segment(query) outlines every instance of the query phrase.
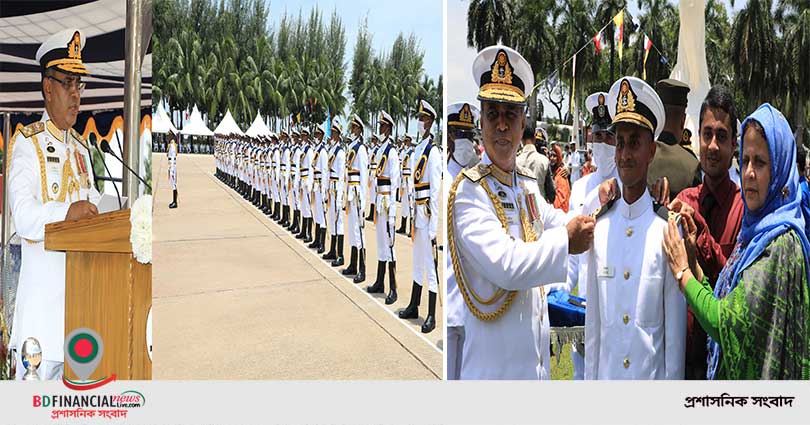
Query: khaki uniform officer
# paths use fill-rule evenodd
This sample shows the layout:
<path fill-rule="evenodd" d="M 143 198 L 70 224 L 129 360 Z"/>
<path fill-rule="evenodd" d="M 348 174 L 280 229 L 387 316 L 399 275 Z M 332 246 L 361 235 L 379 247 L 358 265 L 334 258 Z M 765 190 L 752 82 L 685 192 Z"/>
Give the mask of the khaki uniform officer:
<path fill-rule="evenodd" d="M 41 85 L 46 107 L 41 119 L 15 132 L 8 146 L 8 187 L 11 212 L 17 233 L 23 239 L 22 259 L 10 346 L 14 350 L 17 363 L 17 379 L 21 379 L 25 371 L 20 354 L 23 343 L 27 338 L 35 338 L 41 346 L 42 362 L 37 372 L 41 379 L 60 379 L 63 374 L 64 351 L 65 281 L 65 252 L 44 250 L 45 224 L 68 220 L 75 220 L 96 215 L 100 195 L 94 186 L 95 179 L 87 145 L 79 133 L 72 128 L 76 121 L 84 84 L 80 78 L 89 74 L 82 62 L 81 53 L 85 39 L 79 30 L 69 29 L 52 35 L 37 49 L 36 58 L 41 66 L 42 80 Z"/>

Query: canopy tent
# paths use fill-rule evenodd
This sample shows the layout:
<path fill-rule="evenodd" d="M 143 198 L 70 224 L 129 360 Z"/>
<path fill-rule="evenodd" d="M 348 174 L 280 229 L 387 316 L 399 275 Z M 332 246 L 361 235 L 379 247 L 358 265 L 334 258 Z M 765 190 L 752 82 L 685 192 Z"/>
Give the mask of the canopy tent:
<path fill-rule="evenodd" d="M 36 52 L 41 44 L 58 29 L 74 27 L 81 29 L 86 37 L 86 44 L 82 51 L 82 58 L 90 74 L 82 79 L 87 84 L 82 96 L 80 110 L 124 109 L 124 98 L 126 6 L 123 0 L 81 0 L 72 7 L 65 7 L 66 2 L 9 2 L 0 9 L 0 91 L 3 95 L 0 99 L 0 112 L 41 112 L 44 108 L 41 90 L 41 73 L 39 63 L 35 60 Z M 151 42 L 148 46 L 142 65 L 141 106 L 151 106 Z"/>
<path fill-rule="evenodd" d="M 157 109 L 153 118 L 152 128 L 152 132 L 157 133 L 168 133 L 170 129 L 176 134 L 180 133 L 173 124 L 167 114 L 161 103 L 159 103 Z"/>
<path fill-rule="evenodd" d="M 214 133 L 204 124 L 202 120 L 201 115 L 196 105 L 195 105 L 190 116 L 189 120 L 184 127 L 180 132 L 182 134 L 194 136 L 212 136 Z"/>
<path fill-rule="evenodd" d="M 243 136 L 244 134 L 239 127 L 233 118 L 229 110 L 227 110 L 225 116 L 219 124 L 214 131 L 214 134 L 222 135 L 235 134 Z"/>
<path fill-rule="evenodd" d="M 273 134 L 265 124 L 263 120 L 259 111 L 257 111 L 257 115 L 250 127 L 245 133 L 246 136 L 251 137 L 266 136 L 270 136 Z"/>

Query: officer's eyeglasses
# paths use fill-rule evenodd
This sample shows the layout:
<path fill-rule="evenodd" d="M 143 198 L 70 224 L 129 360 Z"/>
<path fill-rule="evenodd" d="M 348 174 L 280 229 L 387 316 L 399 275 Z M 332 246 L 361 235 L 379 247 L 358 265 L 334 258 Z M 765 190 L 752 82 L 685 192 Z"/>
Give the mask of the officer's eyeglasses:
<path fill-rule="evenodd" d="M 476 134 L 475 131 L 467 130 L 455 130 L 453 133 L 455 138 L 458 139 L 468 139 L 472 140 Z"/>
<path fill-rule="evenodd" d="M 61 80 L 51 75 L 47 75 L 47 78 L 51 79 L 60 83 L 66 91 L 70 91 L 74 88 L 81 94 L 85 88 L 86 84 L 79 79 Z"/>

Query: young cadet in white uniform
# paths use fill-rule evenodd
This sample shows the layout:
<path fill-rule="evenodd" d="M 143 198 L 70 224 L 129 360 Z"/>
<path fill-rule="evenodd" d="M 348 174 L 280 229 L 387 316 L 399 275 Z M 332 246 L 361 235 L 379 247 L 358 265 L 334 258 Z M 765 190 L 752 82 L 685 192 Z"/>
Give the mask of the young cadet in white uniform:
<path fill-rule="evenodd" d="M 312 194 L 313 198 L 313 218 L 315 222 L 315 237 L 312 243 L 308 245 L 309 248 L 316 249 L 318 253 L 323 253 L 325 249 L 324 245 L 326 229 L 326 201 L 327 197 L 329 169 L 328 168 L 328 150 L 323 139 L 325 133 L 319 124 L 315 130 L 315 135 L 316 141 L 313 150 L 313 158 L 311 164 L 311 174 L 313 178 Z"/>
<path fill-rule="evenodd" d="M 664 107 L 656 91 L 642 80 L 634 77 L 623 77 L 614 83 L 609 92 L 608 100 L 616 137 L 616 162 L 622 184 L 620 197 L 597 215 L 593 248 L 587 254 L 587 299 L 585 338 L 585 379 L 684 379 L 685 361 L 686 305 L 668 265 L 663 248 L 663 236 L 667 223 L 667 208 L 655 206 L 647 188 L 647 171 L 656 151 L 656 140 L 664 126 Z"/>
<path fill-rule="evenodd" d="M 481 131 L 486 153 L 478 165 L 462 172 L 451 185 L 448 201 L 448 244 L 458 287 L 467 308 L 463 319 L 465 334 L 460 379 L 549 379 L 550 338 L 547 306 L 542 285 L 565 280 L 568 254 L 584 252 L 593 240 L 594 219 L 584 216 L 568 217 L 560 210 L 555 209 L 544 200 L 533 173 L 516 167 L 516 157 L 525 124 L 526 100 L 535 80 L 529 64 L 519 53 L 505 46 L 491 46 L 480 51 L 473 64 L 473 75 L 479 86 L 478 98 L 481 102 Z"/>
<path fill-rule="evenodd" d="M 291 226 L 290 207 L 291 209 L 290 200 L 291 177 L 290 172 L 291 167 L 290 163 L 292 146 L 286 131 L 282 131 L 282 141 L 281 166 L 281 180 L 280 184 L 281 192 L 281 198 L 283 203 L 282 212 L 282 218 L 280 224 L 283 227 Z"/>
<path fill-rule="evenodd" d="M 347 190 L 346 204 L 347 228 L 349 235 L 349 244 L 351 248 L 350 265 L 340 273 L 347 276 L 354 276 L 353 283 L 359 283 L 365 280 L 365 264 L 358 264 L 358 256 L 365 258 L 365 251 L 363 230 L 364 226 L 364 213 L 367 200 L 368 176 L 368 152 L 364 143 L 363 136 L 364 125 L 359 116 L 354 114 L 350 126 L 350 131 L 352 138 L 346 158 Z"/>
<path fill-rule="evenodd" d="M 288 229 L 293 234 L 297 233 L 300 229 L 299 218 L 300 220 L 300 156 L 301 152 L 300 139 L 300 134 L 297 129 L 293 129 L 291 134 L 293 142 L 291 147 L 290 166 L 289 170 L 290 176 L 290 191 L 289 193 L 291 209 L 293 210 L 292 221 Z"/>
<path fill-rule="evenodd" d="M 327 198 L 328 210 L 327 218 L 330 231 L 330 250 L 321 257 L 325 260 L 332 260 L 331 264 L 334 268 L 343 264 L 343 242 L 344 238 L 343 207 L 345 192 L 345 166 L 346 154 L 341 144 L 341 137 L 342 129 L 335 116 L 332 123 L 331 134 L 331 145 L 329 149 L 328 166 L 329 171 L 326 177 L 328 184 Z"/>
<path fill-rule="evenodd" d="M 71 29 L 52 34 L 38 49 L 35 59 L 40 62 L 45 109 L 41 119 L 15 132 L 8 145 L 7 187 L 12 217 L 17 233 L 22 239 L 22 262 L 9 347 L 14 351 L 17 364 L 16 378 L 21 380 L 25 372 L 21 352 L 24 341 L 29 338 L 35 338 L 41 347 L 42 361 L 37 371 L 40 379 L 50 380 L 61 379 L 64 370 L 65 252 L 46 250 L 44 246 L 46 224 L 67 220 L 76 220 L 97 215 L 96 205 L 101 197 L 94 184 L 95 180 L 87 144 L 78 132 L 72 129 L 79 111 L 81 93 L 84 87 L 81 76 L 89 75 L 80 57 L 85 38 L 79 30 Z"/>
<path fill-rule="evenodd" d="M 446 119 L 448 143 L 448 155 L 446 173 L 443 180 L 448 183 L 443 185 L 444 195 L 447 200 L 450 183 L 454 181 L 464 168 L 474 165 L 479 159 L 475 154 L 473 138 L 475 134 L 476 126 L 480 116 L 478 108 L 470 103 L 458 102 L 448 106 L 447 110 L 448 114 Z M 445 279 L 447 283 L 446 323 L 447 329 L 446 355 L 447 359 L 446 374 L 448 380 L 455 380 L 459 379 L 461 369 L 464 334 L 463 319 L 466 308 L 457 286 L 450 256 L 446 255 Z M 456 158 L 456 152 L 462 159 Z"/>
<path fill-rule="evenodd" d="M 401 176 L 401 183 L 399 195 L 399 199 L 401 220 L 400 228 L 396 229 L 396 233 L 405 234 L 411 229 L 408 226 L 408 218 L 411 217 L 413 192 L 412 177 L 412 157 L 413 149 L 410 136 L 406 134 L 402 137 L 400 144 Z"/>
<path fill-rule="evenodd" d="M 376 161 L 378 148 L 379 148 L 382 136 L 372 133 L 371 142 L 367 149 L 370 163 L 369 165 L 367 194 L 368 192 L 368 199 L 370 203 L 368 216 L 366 218 L 367 221 L 373 221 L 376 213 L 375 205 L 376 195 L 376 188 L 374 185 L 374 177 L 376 174 L 377 165 Z"/>
<path fill-rule="evenodd" d="M 615 140 L 611 127 L 612 119 L 607 104 L 607 92 L 597 92 L 590 95 L 586 100 L 586 108 L 592 112 L 593 160 L 597 168 L 596 172 L 584 176 L 573 183 L 569 203 L 569 211 L 581 213 L 587 195 L 597 188 L 604 181 L 612 178 L 618 179 L 615 161 Z M 570 293 L 576 288 L 578 289 L 577 296 L 587 299 L 587 289 L 585 283 L 587 271 L 585 266 L 586 254 L 569 255 L 567 281 L 558 285 L 550 285 L 549 289 L 556 289 Z M 584 353 L 577 352 L 577 344 L 573 344 L 571 355 L 574 369 L 573 380 L 584 380 Z"/>
<path fill-rule="evenodd" d="M 174 133 L 170 130 L 168 134 L 170 140 L 167 151 L 168 165 L 168 172 L 171 189 L 172 187 L 173 200 L 169 205 L 169 209 L 177 208 L 177 170 L 176 170 L 178 150 Z"/>
<path fill-rule="evenodd" d="M 300 186 L 299 195 L 300 199 L 302 222 L 300 231 L 296 237 L 298 239 L 302 239 L 304 243 L 308 243 L 312 241 L 312 177 L 310 170 L 313 158 L 313 150 L 311 149 L 309 137 L 309 130 L 305 128 L 302 131 L 302 139 L 299 170 L 300 178 Z"/>
<path fill-rule="evenodd" d="M 276 138 L 273 155 L 274 173 L 274 179 L 273 184 L 275 192 L 274 207 L 274 215 L 271 217 L 277 222 L 281 222 L 282 218 L 282 210 L 284 202 L 284 198 L 282 186 L 283 177 L 282 168 L 282 157 L 284 138 L 286 133 L 282 130 L 281 135 L 281 141 Z"/>
<path fill-rule="evenodd" d="M 427 282 L 429 292 L 428 297 L 428 313 L 421 328 L 422 333 L 430 333 L 435 327 L 435 307 L 438 290 L 438 256 L 436 239 L 438 228 L 438 203 L 442 182 L 441 182 L 443 163 L 440 150 L 433 142 L 433 136 L 430 131 L 437 114 L 428 102 L 420 100 L 418 112 L 419 120 L 419 137 L 421 141 L 414 150 L 413 157 L 414 164 L 413 173 L 415 209 L 412 221 L 413 257 L 414 261 L 412 291 L 409 305 L 397 315 L 402 319 L 411 319 L 418 318 L 418 308 L 420 304 L 423 282 Z"/>
<path fill-rule="evenodd" d="M 396 257 L 394 249 L 397 205 L 395 195 L 398 191 L 400 186 L 400 166 L 398 153 L 391 135 L 394 124 L 393 118 L 386 112 L 382 111 L 379 118 L 380 145 L 376 150 L 375 161 L 377 165 L 371 185 L 374 189 L 374 220 L 376 228 L 376 239 L 378 263 L 376 281 L 365 289 L 370 293 L 384 293 L 385 288 L 384 284 L 386 265 L 388 265 L 390 283 L 389 292 L 385 300 L 387 306 L 397 301 L 396 282 Z M 361 253 L 361 261 L 364 265 L 365 255 Z"/>

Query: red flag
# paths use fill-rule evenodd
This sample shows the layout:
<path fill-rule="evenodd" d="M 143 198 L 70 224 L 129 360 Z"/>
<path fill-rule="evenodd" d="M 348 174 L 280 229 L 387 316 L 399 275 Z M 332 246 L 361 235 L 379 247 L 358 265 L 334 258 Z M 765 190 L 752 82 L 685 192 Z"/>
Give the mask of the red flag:
<path fill-rule="evenodd" d="M 645 50 L 643 66 L 643 76 L 642 78 L 646 80 L 646 64 L 649 53 L 650 50 L 652 46 L 652 42 L 650 38 L 645 34 L 644 36 L 645 38 L 645 43 L 644 48 Z"/>
<path fill-rule="evenodd" d="M 604 40 L 603 36 L 602 31 L 599 31 L 593 38 L 594 43 L 597 55 L 598 54 L 600 54 L 603 46 L 604 44 Z"/>

